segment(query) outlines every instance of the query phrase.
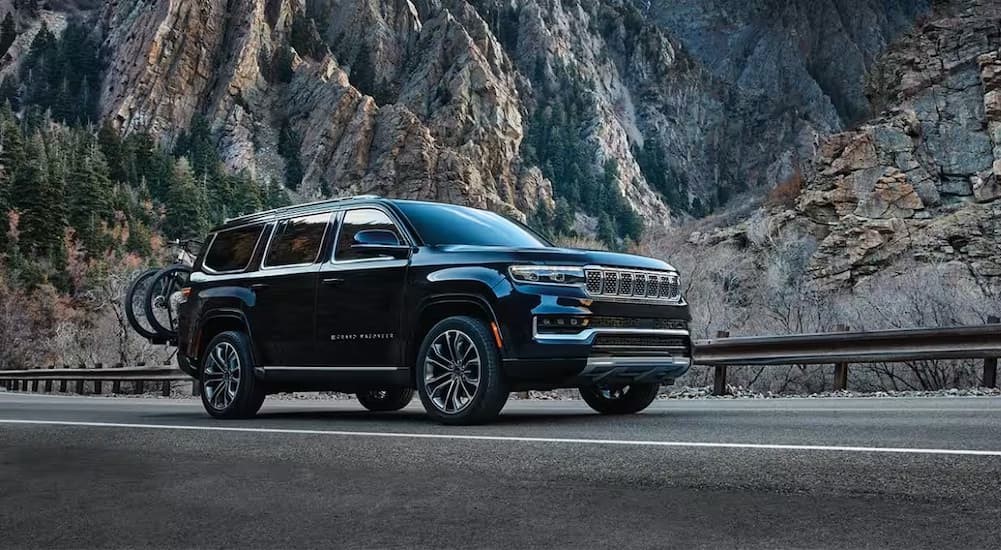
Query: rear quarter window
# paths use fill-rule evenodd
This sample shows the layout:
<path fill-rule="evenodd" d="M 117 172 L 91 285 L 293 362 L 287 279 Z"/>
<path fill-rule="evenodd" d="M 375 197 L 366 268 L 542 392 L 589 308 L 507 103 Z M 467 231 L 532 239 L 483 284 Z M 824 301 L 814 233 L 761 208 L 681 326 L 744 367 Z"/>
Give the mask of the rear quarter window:
<path fill-rule="evenodd" d="M 224 231 L 217 233 L 205 255 L 203 265 L 211 271 L 220 272 L 240 271 L 245 269 L 249 266 L 263 229 L 263 225 L 253 225 Z"/>

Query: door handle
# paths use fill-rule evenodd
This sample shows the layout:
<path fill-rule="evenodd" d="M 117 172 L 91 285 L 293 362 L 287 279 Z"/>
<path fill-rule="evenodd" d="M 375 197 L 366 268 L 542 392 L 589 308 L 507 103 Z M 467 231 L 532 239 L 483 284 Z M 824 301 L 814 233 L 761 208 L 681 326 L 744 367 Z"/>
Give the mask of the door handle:
<path fill-rule="evenodd" d="M 266 283 L 255 283 L 250 285 L 251 290 L 263 290 L 269 288 L 270 285 Z"/>
<path fill-rule="evenodd" d="M 336 286 L 344 282 L 344 279 L 340 278 L 324 278 L 322 281 L 324 285 L 331 286 Z"/>

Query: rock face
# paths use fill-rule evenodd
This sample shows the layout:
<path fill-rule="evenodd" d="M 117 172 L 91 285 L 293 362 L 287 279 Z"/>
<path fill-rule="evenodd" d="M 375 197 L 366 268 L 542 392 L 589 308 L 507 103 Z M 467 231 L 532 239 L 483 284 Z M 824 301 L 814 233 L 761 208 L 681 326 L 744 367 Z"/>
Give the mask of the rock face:
<path fill-rule="evenodd" d="M 797 204 L 800 210 L 823 229 L 816 232 L 822 239 L 810 271 L 823 282 L 856 281 L 907 254 L 927 262 L 963 262 L 977 279 L 1001 276 L 1001 239 L 997 218 L 1001 208 L 997 186 L 1001 156 L 1000 146 L 1001 112 L 994 105 L 999 93 L 997 56 L 1001 41 L 1001 5 L 976 0 L 942 5 L 933 19 L 902 39 L 875 64 L 868 86 L 873 103 L 889 106 L 884 115 L 852 132 L 832 136 L 820 150 L 814 179 Z"/>
<path fill-rule="evenodd" d="M 149 131 L 169 142 L 201 116 L 208 120 L 228 166 L 280 181 L 290 159 L 279 154 L 279 136 L 290 130 L 299 138 L 298 158 L 306 172 L 298 192 L 303 199 L 351 191 L 458 201 L 523 215 L 554 205 L 549 158 L 536 158 L 524 150 L 529 135 L 554 113 L 575 112 L 565 131 L 583 142 L 582 176 L 615 186 L 649 227 L 666 227 L 687 210 L 697 214 L 724 201 L 734 191 L 771 185 L 798 170 L 800 161 L 813 155 L 818 135 L 841 129 L 842 123 L 869 108 L 860 83 L 861 74 L 891 35 L 908 26 L 924 4 L 845 0 L 821 13 L 795 2 L 780 19 L 768 16 L 778 8 L 769 1 L 696 3 L 577 0 L 207 0 L 203 2 L 112 0 L 101 9 L 100 27 L 110 59 L 102 93 L 101 111 L 124 131 Z M 743 30 L 724 43 L 718 58 L 712 53 L 735 24 Z M 580 182 L 559 180 L 561 193 Z M 808 46 L 788 64 L 789 52 Z"/>
<path fill-rule="evenodd" d="M 802 111 L 803 121 L 822 131 L 836 131 L 871 115 L 872 109 L 863 92 L 863 79 L 874 61 L 892 40 L 912 27 L 915 19 L 929 8 L 928 0 L 836 0 L 821 2 L 810 0 L 766 0 L 751 2 L 740 0 L 676 0 L 669 2 L 645 2 L 646 9 L 716 75 L 744 90 L 752 91 L 772 104 Z"/>
<path fill-rule="evenodd" d="M 822 140 L 803 189 L 792 208 L 759 212 L 757 218 L 768 218 L 767 231 L 774 239 L 809 239 L 818 243 L 809 260 L 808 273 L 820 286 L 832 287 L 850 286 L 899 262 L 915 261 L 932 264 L 954 263 L 980 285 L 1001 286 L 1001 146 L 1001 84 L 999 58 L 1001 43 L 1001 4 L 978 0 L 959 0 L 937 4 L 930 18 L 916 30 L 901 37 L 873 64 L 866 87 L 870 101 L 883 109 L 881 115 L 853 129 Z M 698 243 L 715 243 L 748 237 L 751 223 L 717 232 L 727 238 L 699 236 Z"/>
<path fill-rule="evenodd" d="M 92 0 L 49 3 L 53 13 L 95 12 L 107 59 L 100 101 L 101 114 L 124 132 L 150 132 L 168 145 L 202 118 L 208 123 L 229 169 L 251 171 L 259 178 L 284 181 L 289 166 L 302 165 L 303 180 L 291 182 L 300 200 L 357 192 L 456 201 L 524 216 L 554 209 L 556 199 L 568 199 L 576 227 L 597 228 L 611 190 L 650 228 L 663 228 L 716 208 L 736 193 L 765 189 L 803 171 L 803 162 L 815 156 L 822 138 L 864 118 L 906 87 L 862 86 L 888 44 L 928 9 L 926 0 L 836 0 L 832 2 L 761 0 L 207 0 L 109 0 L 96 6 Z M 998 129 L 969 133 L 979 114 L 961 110 L 976 90 L 964 88 L 969 95 L 939 109 L 930 101 L 912 106 L 921 131 L 911 165 L 896 166 L 916 192 L 919 205 L 887 170 L 850 175 L 852 181 L 879 191 L 877 199 L 856 201 L 853 210 L 885 219 L 909 212 L 914 216 L 939 202 L 933 195 L 989 197 L 997 194 L 997 179 L 984 178 L 979 163 L 991 151 Z M 940 158 L 947 177 L 935 182 L 936 172 L 921 155 L 926 152 Z M 964 71 L 941 86 L 967 87 L 977 71 Z M 845 182 L 820 182 L 824 192 L 844 192 Z M 540 143 L 537 136 L 553 134 L 567 143 Z M 997 59 L 983 58 L 984 74 L 993 74 Z M 972 168 L 980 179 L 962 178 Z M 919 167 L 929 178 L 917 181 Z M 959 133 L 969 140 L 955 146 Z"/>
<path fill-rule="evenodd" d="M 522 163 L 520 149 L 525 132 L 523 120 L 538 103 L 537 95 L 561 92 L 548 88 L 549 67 L 572 68 L 577 78 L 596 91 L 588 101 L 594 116 L 581 131 L 595 152 L 594 172 L 609 158 L 618 162 L 618 185 L 632 207 L 653 223 L 668 224 L 671 213 L 660 196 L 649 187 L 631 152 L 642 136 L 620 66 L 608 58 L 609 45 L 590 28 L 589 13 L 580 5 L 526 3 L 520 10 L 522 44 L 507 52 L 479 12 L 501 7 L 486 3 L 477 7 L 465 2 L 285 1 L 144 2 L 123 0 L 106 4 L 102 16 L 106 48 L 112 55 L 101 100 L 102 111 L 124 131 L 148 131 L 169 142 L 192 123 L 195 116 L 205 116 L 218 136 L 224 158 L 231 169 L 248 168 L 279 180 L 286 161 L 277 152 L 278 133 L 286 125 L 298 134 L 305 175 L 300 192 L 304 199 L 355 191 L 453 201 L 520 214 L 553 205 L 551 186 L 537 168 Z M 288 47 L 298 18 L 308 17 L 325 46 L 306 55 Z M 656 34 L 644 63 L 662 76 L 675 61 L 669 40 Z M 534 82 L 525 76 L 540 63 L 548 68 Z M 654 104 L 654 117 L 666 106 Z"/>
<path fill-rule="evenodd" d="M 287 160 L 277 154 L 278 133 L 287 126 L 301 139 L 299 155 L 306 171 L 300 193 L 306 199 L 332 194 L 371 192 L 453 201 L 517 213 L 552 200 L 547 184 L 518 165 L 517 152 L 523 132 L 517 90 L 500 48 L 471 9 L 456 14 L 444 7 L 421 21 L 409 2 L 394 6 L 411 15 L 397 26 L 423 55 L 399 70 L 387 68 L 403 53 L 387 53 L 389 61 L 372 66 L 401 76 L 398 102 L 382 106 L 352 85 L 348 73 L 326 49 L 304 56 L 288 45 L 297 19 L 305 16 L 306 5 L 294 0 L 273 1 L 141 2 L 125 0 L 105 5 L 102 19 L 107 50 L 113 52 L 101 100 L 102 111 L 124 131 L 148 131 L 169 141 L 190 126 L 195 116 L 205 116 L 218 136 L 224 159 L 232 170 L 248 168 L 279 180 Z M 335 7 L 353 13 L 364 8 L 386 7 L 379 3 L 350 2 Z"/>
<path fill-rule="evenodd" d="M 710 73 L 733 88 L 730 111 L 741 114 L 732 121 L 730 135 L 737 149 L 729 156 L 741 165 L 739 176 L 752 187 L 770 187 L 793 176 L 800 165 L 815 157 L 817 140 L 845 129 L 878 113 L 865 94 L 864 78 L 884 50 L 900 34 L 912 28 L 916 19 L 929 10 L 929 0 L 765 0 L 749 2 L 744 0 L 694 0 L 646 1 L 637 2 L 645 12 L 677 38 Z"/>

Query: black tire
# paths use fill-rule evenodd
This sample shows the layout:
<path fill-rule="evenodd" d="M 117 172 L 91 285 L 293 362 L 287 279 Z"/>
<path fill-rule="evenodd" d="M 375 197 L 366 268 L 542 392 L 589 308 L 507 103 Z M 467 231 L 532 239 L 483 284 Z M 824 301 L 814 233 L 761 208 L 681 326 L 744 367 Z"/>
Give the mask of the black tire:
<path fill-rule="evenodd" d="M 158 336 L 149 323 L 146 312 L 147 295 L 153 279 L 159 272 L 160 268 L 151 268 L 140 273 L 130 284 L 124 299 L 126 316 L 130 325 L 138 334 L 147 339 L 152 339 Z"/>
<path fill-rule="evenodd" d="M 414 395 L 414 389 L 410 388 L 392 388 L 380 390 L 371 390 L 358 393 L 356 396 L 360 404 L 370 411 L 378 412 L 395 411 L 399 410 L 407 406 L 411 401 Z"/>
<path fill-rule="evenodd" d="M 501 360 L 489 327 L 481 320 L 466 316 L 449 317 L 438 323 L 426 334 L 418 354 L 415 370 L 417 392 L 428 415 L 436 421 L 451 425 L 470 425 L 488 422 L 496 418 L 509 397 L 509 390 L 501 372 Z M 448 353 L 465 356 L 458 361 L 465 366 L 445 369 L 444 364 L 439 362 L 445 343 L 451 336 L 458 346 Z M 467 389 L 473 385 L 471 353 L 474 346 L 477 360 L 476 379 L 471 393 Z M 446 380 L 441 382 L 428 383 L 438 379 Z M 461 403 L 462 395 L 466 395 L 466 401 Z M 449 383 L 452 388 L 442 388 Z M 447 410 L 450 403 L 453 410 Z M 456 337 L 461 333 L 465 338 Z"/>
<path fill-rule="evenodd" d="M 660 385 L 655 383 L 646 383 L 612 387 L 590 386 L 580 388 L 580 392 L 583 399 L 591 408 L 600 413 L 620 415 L 637 413 L 647 408 L 656 398 L 659 392 Z"/>
<path fill-rule="evenodd" d="M 176 338 L 177 332 L 177 317 L 171 303 L 172 295 L 188 284 L 191 268 L 180 264 L 175 264 L 161 270 L 151 282 L 145 304 L 146 320 L 159 337 L 170 339 Z"/>
<path fill-rule="evenodd" d="M 227 331 L 216 335 L 206 347 L 200 362 L 200 390 L 203 406 L 210 415 L 216 418 L 229 419 L 253 417 L 261 407 L 266 395 L 264 387 L 255 377 L 249 338 L 243 332 Z M 232 360 L 234 356 L 237 362 L 234 369 Z M 227 390 L 226 394 L 220 393 L 219 388 Z M 234 352 L 233 356 L 228 355 L 230 349 Z M 215 382 L 221 379 L 225 385 Z"/>

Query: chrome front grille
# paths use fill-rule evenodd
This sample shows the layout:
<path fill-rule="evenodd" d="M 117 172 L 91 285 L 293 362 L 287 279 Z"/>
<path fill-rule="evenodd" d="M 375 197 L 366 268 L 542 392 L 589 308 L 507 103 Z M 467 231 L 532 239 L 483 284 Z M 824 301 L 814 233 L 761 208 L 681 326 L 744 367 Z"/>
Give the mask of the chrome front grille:
<path fill-rule="evenodd" d="M 677 274 L 664 272 L 631 270 L 601 267 L 588 267 L 586 271 L 586 289 L 588 294 L 600 298 L 609 298 L 623 300 L 678 302 L 681 298 L 680 286 Z"/>

